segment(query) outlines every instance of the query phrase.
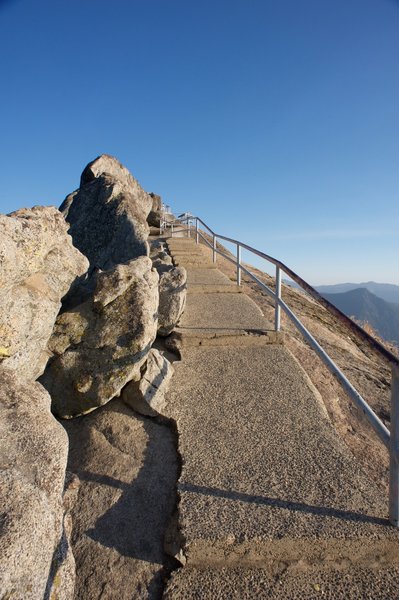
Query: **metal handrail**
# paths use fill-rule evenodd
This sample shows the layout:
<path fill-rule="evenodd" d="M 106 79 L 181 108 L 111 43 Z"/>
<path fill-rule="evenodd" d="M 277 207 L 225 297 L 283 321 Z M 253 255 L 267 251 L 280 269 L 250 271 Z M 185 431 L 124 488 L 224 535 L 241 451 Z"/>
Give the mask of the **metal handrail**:
<path fill-rule="evenodd" d="M 357 406 L 361 410 L 380 439 L 389 450 L 390 458 L 389 511 L 389 519 L 392 525 L 399 528 L 399 359 L 321 295 L 310 285 L 282 262 L 240 241 L 216 233 L 199 217 L 186 213 L 183 218 L 168 220 L 165 214 L 161 221 L 161 233 L 165 231 L 166 227 L 170 225 L 173 237 L 175 223 L 181 226 L 184 222 L 188 226 L 182 229 L 190 235 L 195 221 L 195 236 L 197 245 L 200 237 L 212 250 L 213 262 L 216 262 L 216 255 L 219 254 L 236 265 L 236 273 L 237 285 L 241 285 L 241 272 L 243 272 L 259 285 L 275 301 L 275 330 L 279 332 L 281 325 L 281 309 L 283 310 L 329 369 L 339 381 L 344 389 Z M 285 273 L 311 296 L 348 327 L 355 334 L 359 336 L 379 354 L 391 364 L 392 375 L 391 388 L 391 430 L 388 429 L 327 353 L 316 340 L 282 298 L 281 291 L 281 272 Z M 275 279 L 276 283 L 274 291 L 251 272 L 241 261 L 241 249 L 244 249 L 275 265 L 276 269 Z M 236 258 L 227 255 L 217 248 L 217 239 L 226 241 L 236 245 Z M 199 222 L 207 229 L 212 239 L 212 244 L 198 227 Z"/>

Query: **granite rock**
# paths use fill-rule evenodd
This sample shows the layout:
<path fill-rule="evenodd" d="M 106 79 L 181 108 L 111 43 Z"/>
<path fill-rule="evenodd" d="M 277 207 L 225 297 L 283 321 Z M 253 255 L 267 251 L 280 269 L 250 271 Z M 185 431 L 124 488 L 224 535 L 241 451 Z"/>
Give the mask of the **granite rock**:
<path fill-rule="evenodd" d="M 146 361 L 142 368 L 142 376 L 139 382 L 129 382 L 122 391 L 121 397 L 123 401 L 137 412 L 146 416 L 156 416 L 162 413 L 166 403 L 165 394 L 168 388 L 169 381 L 173 373 L 173 368 L 171 364 L 157 349 L 153 348 L 149 353 Z"/>
<path fill-rule="evenodd" d="M 89 259 L 90 265 L 88 277 L 77 282 L 66 302 L 69 307 L 88 297 L 95 289 L 97 273 L 102 270 L 107 270 L 118 264 L 124 263 L 134 258 L 148 254 L 148 245 L 147 241 L 149 230 L 147 220 L 153 201 L 151 197 L 123 165 L 114 157 L 105 154 L 100 156 L 86 166 L 81 177 L 80 188 L 67 197 L 60 208 L 70 226 L 70 232 L 75 246 Z"/>
<path fill-rule="evenodd" d="M 187 273 L 185 267 L 175 267 L 170 267 L 159 269 L 160 278 L 159 283 L 159 298 L 158 321 L 158 334 L 165 337 L 171 333 L 178 323 L 185 308 L 187 289 Z"/>
<path fill-rule="evenodd" d="M 36 600 L 44 597 L 45 590 L 54 589 L 52 573 L 59 574 L 56 583 L 60 590 L 73 590 L 75 573 L 74 568 L 66 569 L 61 576 L 59 570 L 68 552 L 68 539 L 64 529 L 65 509 L 63 502 L 63 492 L 68 450 L 68 438 L 62 426 L 55 420 L 50 411 L 50 397 L 38 382 L 22 383 L 11 370 L 1 367 L 0 372 L 0 452 L 2 467 L 0 478 L 1 525 L 0 550 L 0 586 L 2 597 L 18 600 Z"/>
<path fill-rule="evenodd" d="M 72 244 L 64 218 L 56 208 L 36 206 L 31 209 L 21 209 L 8 215 L 0 215 L 0 358 L 2 365 L 17 373 L 19 380 L 32 381 L 42 373 L 48 359 L 46 346 L 61 305 L 61 299 L 68 291 L 73 281 L 88 270 L 88 261 Z"/>
<path fill-rule="evenodd" d="M 119 394 L 128 381 L 141 379 L 141 369 L 157 333 L 158 275 L 152 268 L 151 260 L 147 257 L 140 257 L 106 271 L 99 273 L 95 293 L 89 300 L 59 315 L 48 347 L 53 355 L 41 380 L 52 397 L 52 410 L 61 418 L 70 418 L 90 412 Z"/>

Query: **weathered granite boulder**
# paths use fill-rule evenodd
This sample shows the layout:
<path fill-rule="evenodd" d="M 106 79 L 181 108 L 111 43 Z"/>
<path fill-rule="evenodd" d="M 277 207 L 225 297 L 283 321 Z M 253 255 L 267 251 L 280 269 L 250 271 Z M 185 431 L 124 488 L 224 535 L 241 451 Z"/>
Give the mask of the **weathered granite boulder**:
<path fill-rule="evenodd" d="M 171 267 L 158 269 L 160 278 L 159 281 L 159 297 L 158 320 L 158 334 L 165 337 L 171 333 L 178 323 L 185 308 L 187 289 L 187 273 L 184 267 Z"/>
<path fill-rule="evenodd" d="M 148 255 L 148 246 L 147 241 L 149 230 L 147 218 L 152 206 L 152 197 L 144 191 L 127 169 L 114 157 L 107 155 L 100 155 L 83 170 L 79 189 L 68 196 L 62 204 L 60 208 L 70 226 L 69 232 L 73 239 L 74 245 L 89 259 L 90 267 L 87 280 L 77 282 L 68 300 L 70 306 L 77 303 L 71 300 L 72 296 L 78 297 L 80 301 L 93 292 L 96 282 L 96 275 L 99 270 L 108 270 L 117 264 L 124 263 L 139 256 Z"/>
<path fill-rule="evenodd" d="M 157 349 L 153 348 L 149 353 L 146 361 L 142 368 L 141 372 L 142 376 L 140 381 L 130 382 L 123 388 L 121 396 L 123 401 L 137 412 L 146 416 L 156 416 L 162 413 L 166 405 L 165 394 L 167 390 L 170 379 L 173 373 L 173 368 L 171 364 Z"/>
<path fill-rule="evenodd" d="M 59 315 L 48 347 L 54 356 L 49 362 L 41 381 L 52 397 L 52 410 L 61 418 L 71 418 L 91 411 L 118 395 L 128 381 L 141 379 L 140 368 L 145 361 L 157 333 L 158 285 L 158 273 L 153 269 L 149 257 L 139 257 L 111 270 L 99 273 L 94 296 L 84 303 Z"/>
<path fill-rule="evenodd" d="M 44 597 L 45 592 L 57 591 L 57 598 L 66 598 L 62 591 L 69 590 L 72 598 L 75 573 L 72 556 L 69 550 L 68 537 L 63 527 L 65 508 L 62 501 L 68 450 L 68 438 L 62 426 L 55 420 L 50 411 L 50 397 L 39 383 L 24 383 L 11 371 L 2 367 L 0 371 L 0 454 L 1 458 L 0 485 L 1 520 L 0 537 L 0 583 L 1 597 L 19 600 L 36 600 Z M 69 570 L 61 567 L 66 561 L 70 566 Z"/>
<path fill-rule="evenodd" d="M 153 193 L 149 193 L 152 199 L 152 205 L 151 209 L 147 218 L 149 225 L 156 227 L 160 227 L 160 223 L 162 214 L 162 201 L 160 196 Z"/>
<path fill-rule="evenodd" d="M 19 380 L 32 381 L 42 373 L 48 359 L 46 346 L 61 305 L 61 299 L 67 292 L 75 279 L 87 271 L 89 261 L 72 245 L 72 241 L 67 232 L 68 227 L 62 215 L 56 208 L 37 206 L 31 209 L 22 209 L 7 215 L 0 215 L 0 354 L 3 366 L 18 373 Z"/>

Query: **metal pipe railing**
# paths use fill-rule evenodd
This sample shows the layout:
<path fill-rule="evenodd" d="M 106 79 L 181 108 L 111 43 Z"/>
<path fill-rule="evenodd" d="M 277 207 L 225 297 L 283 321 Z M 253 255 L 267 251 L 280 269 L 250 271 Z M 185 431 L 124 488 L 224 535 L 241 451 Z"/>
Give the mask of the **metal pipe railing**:
<path fill-rule="evenodd" d="M 275 311 L 275 330 L 279 332 L 281 325 L 281 311 L 282 309 L 328 368 L 338 380 L 346 392 L 365 416 L 379 438 L 389 450 L 390 458 L 389 509 L 389 519 L 392 525 L 399 528 L 399 359 L 373 338 L 332 304 L 322 297 L 317 291 L 282 262 L 237 240 L 216 233 L 199 217 L 189 215 L 181 219 L 172 221 L 161 220 L 161 233 L 170 225 L 173 237 L 173 224 L 177 222 L 181 225 L 185 222 L 187 226 L 182 231 L 186 230 L 190 237 L 191 225 L 195 219 L 196 244 L 200 238 L 212 249 L 212 262 L 216 262 L 217 253 L 236 265 L 236 275 L 237 285 L 241 285 L 241 273 L 243 272 L 259 285 L 268 295 L 274 299 Z M 384 358 L 389 361 L 392 367 L 391 394 L 391 432 L 384 424 L 331 358 L 320 345 L 295 314 L 282 299 L 281 288 L 281 275 L 282 271 L 287 275 L 349 328 L 355 334 L 359 336 Z M 241 263 L 241 252 L 242 248 L 258 256 L 275 265 L 276 269 L 274 291 L 257 277 L 246 267 Z M 223 240 L 236 245 L 236 258 L 231 257 L 217 248 L 217 239 Z M 209 233 L 211 243 L 199 229 L 199 222 Z"/>

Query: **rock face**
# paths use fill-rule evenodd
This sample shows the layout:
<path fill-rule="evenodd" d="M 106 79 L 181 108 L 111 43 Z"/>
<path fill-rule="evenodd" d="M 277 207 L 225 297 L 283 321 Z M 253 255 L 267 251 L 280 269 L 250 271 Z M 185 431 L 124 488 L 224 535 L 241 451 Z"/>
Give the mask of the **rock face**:
<path fill-rule="evenodd" d="M 178 323 L 185 308 L 187 289 L 186 290 L 187 273 L 184 267 L 171 267 L 160 271 L 159 290 L 158 328 L 159 335 L 166 336 L 171 333 Z"/>
<path fill-rule="evenodd" d="M 0 454 L 3 468 L 0 475 L 0 502 L 2 507 L 0 549 L 0 586 L 2 598 L 14 598 L 18 600 L 36 600 L 44 597 L 45 590 L 66 589 L 73 590 L 75 570 L 59 571 L 68 554 L 71 562 L 67 538 L 63 529 L 64 509 L 62 505 L 62 498 L 68 449 L 67 434 L 50 413 L 50 397 L 39 383 L 22 384 L 12 371 L 2 368 L 0 372 Z"/>
<path fill-rule="evenodd" d="M 137 412 L 146 416 L 156 416 L 162 413 L 166 404 L 165 395 L 168 387 L 169 381 L 173 373 L 173 368 L 170 362 L 156 349 L 151 349 L 142 370 L 142 376 L 140 381 L 128 383 L 123 390 L 121 395 L 123 401 Z"/>
<path fill-rule="evenodd" d="M 95 289 L 96 271 L 109 269 L 117 264 L 124 263 L 139 256 L 148 255 L 147 239 L 149 231 L 147 218 L 152 206 L 152 198 L 141 187 L 126 168 L 116 159 L 108 155 L 102 155 L 87 165 L 82 174 L 80 188 L 67 197 L 60 208 L 71 227 L 69 232 L 73 239 L 74 245 L 89 259 L 90 265 L 88 281 L 84 282 L 84 291 L 90 293 Z M 77 294 L 77 287 L 72 293 Z"/>
<path fill-rule="evenodd" d="M 151 243 L 150 254 L 153 266 L 158 272 L 160 277 L 159 284 L 158 332 L 159 335 L 166 336 L 171 333 L 178 323 L 185 308 L 187 289 L 187 273 L 185 267 L 177 267 L 173 266 L 172 259 L 166 248 L 165 243 L 160 240 L 155 240 Z"/>
<path fill-rule="evenodd" d="M 141 257 L 99 274 L 94 296 L 86 302 L 60 315 L 57 320 L 49 346 L 54 355 L 41 379 L 42 383 L 51 394 L 53 411 L 62 418 L 69 418 L 87 413 L 118 395 L 128 381 L 141 379 L 141 368 L 156 336 L 158 299 L 158 273 L 153 269 L 149 257 Z"/>
<path fill-rule="evenodd" d="M 31 209 L 22 209 L 8 215 L 0 215 L 0 354 L 3 366 L 18 373 L 18 380 L 31 381 L 37 378 L 43 371 L 48 358 L 46 346 L 61 305 L 61 298 L 66 294 L 75 278 L 87 271 L 89 261 L 72 245 L 72 241 L 67 232 L 68 227 L 59 211 L 53 207 L 41 207 L 37 206 Z"/>
<path fill-rule="evenodd" d="M 161 197 L 153 193 L 149 193 L 152 199 L 152 205 L 151 210 L 147 218 L 149 225 L 156 227 L 160 227 L 160 222 L 162 214 L 161 207 L 162 209 L 162 202 Z"/>

